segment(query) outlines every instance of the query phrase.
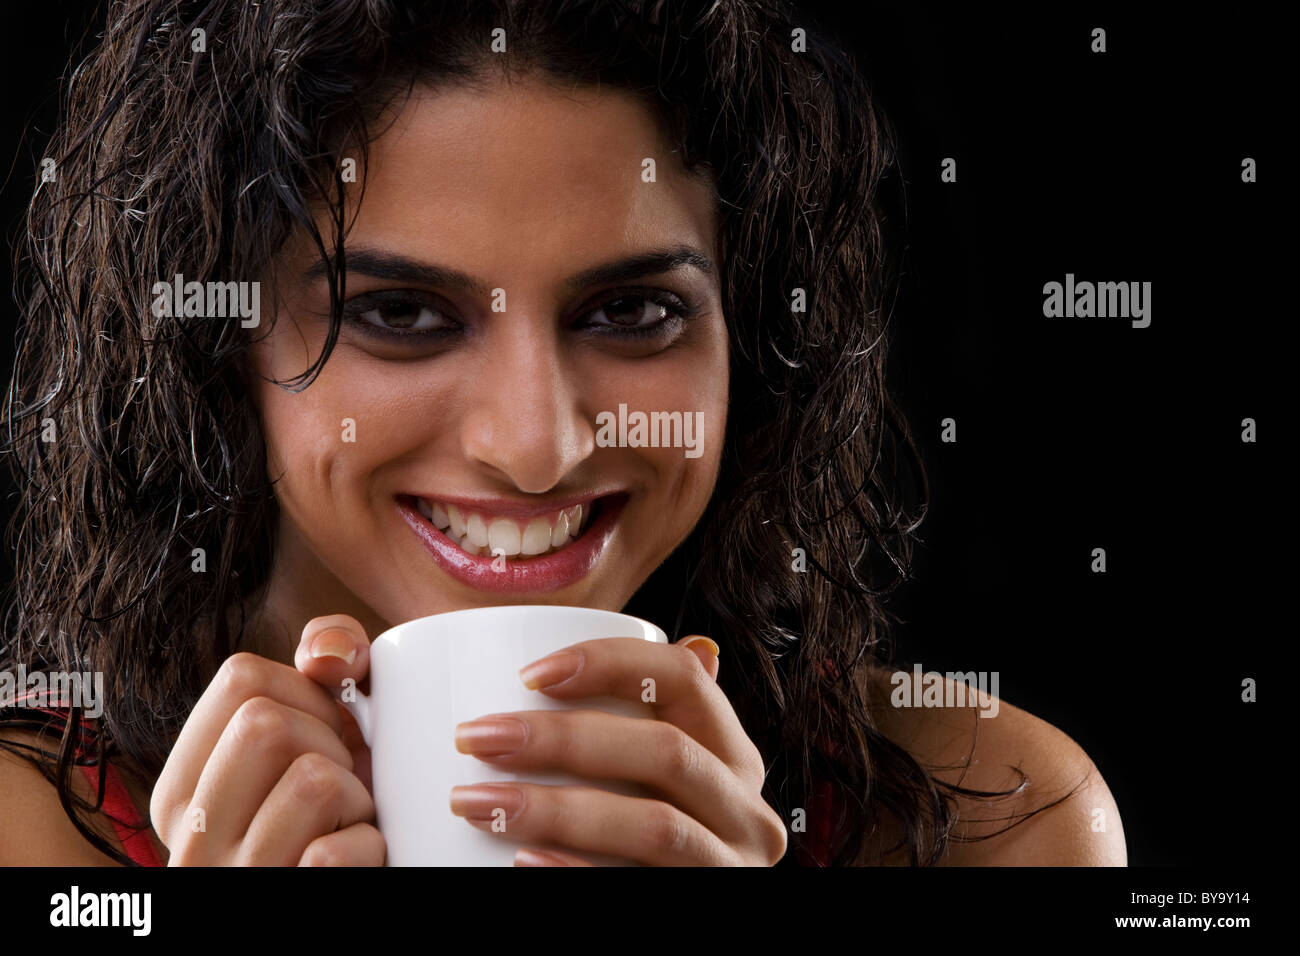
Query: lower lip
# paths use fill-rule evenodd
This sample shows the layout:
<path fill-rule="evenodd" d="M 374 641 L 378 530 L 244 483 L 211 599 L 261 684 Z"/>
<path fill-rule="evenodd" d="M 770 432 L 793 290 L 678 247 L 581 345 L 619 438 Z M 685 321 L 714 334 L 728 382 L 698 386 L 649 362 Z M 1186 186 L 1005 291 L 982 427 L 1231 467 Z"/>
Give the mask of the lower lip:
<path fill-rule="evenodd" d="M 480 591 L 517 594 L 556 591 L 577 582 L 590 572 L 602 556 L 613 534 L 616 521 L 626 501 L 626 496 L 600 498 L 600 511 L 579 538 L 561 550 L 545 556 L 504 560 L 504 570 L 497 570 L 502 564 L 497 558 L 475 556 L 466 552 L 415 510 L 409 499 L 398 499 L 397 504 L 399 514 L 424 545 L 440 568 L 454 579 Z"/>

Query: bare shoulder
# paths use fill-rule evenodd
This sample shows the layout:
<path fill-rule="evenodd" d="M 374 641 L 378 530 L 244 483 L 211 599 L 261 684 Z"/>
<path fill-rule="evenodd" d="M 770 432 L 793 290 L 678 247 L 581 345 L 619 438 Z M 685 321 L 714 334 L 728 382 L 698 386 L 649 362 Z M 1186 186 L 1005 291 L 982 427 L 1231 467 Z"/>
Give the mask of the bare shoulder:
<path fill-rule="evenodd" d="M 0 748 L 0 805 L 4 811 L 0 816 L 0 866 L 28 865 L 41 866 L 115 866 L 116 861 L 96 849 L 73 824 L 64 811 L 54 787 L 31 762 L 5 748 Z M 34 733 L 7 729 L 0 736 L 7 743 L 41 746 L 42 738 Z M 97 816 L 89 825 L 113 845 L 119 845 L 110 822 Z M 79 795 L 94 802 L 89 782 L 80 771 L 72 774 L 72 784 Z M 45 736 L 42 746 L 51 750 L 51 737 Z"/>
<path fill-rule="evenodd" d="M 1024 781 L 1024 789 L 1005 797 L 958 796 L 958 822 L 942 865 L 1013 866 L 1123 866 L 1128 863 L 1121 817 L 1108 786 L 1088 754 L 1062 730 L 990 693 L 980 698 L 968 697 L 966 684 L 947 675 L 936 675 L 924 700 L 912 674 L 905 672 L 873 671 L 867 681 L 868 696 L 882 733 L 909 753 L 937 780 L 971 790 L 989 792 L 1015 791 Z"/>

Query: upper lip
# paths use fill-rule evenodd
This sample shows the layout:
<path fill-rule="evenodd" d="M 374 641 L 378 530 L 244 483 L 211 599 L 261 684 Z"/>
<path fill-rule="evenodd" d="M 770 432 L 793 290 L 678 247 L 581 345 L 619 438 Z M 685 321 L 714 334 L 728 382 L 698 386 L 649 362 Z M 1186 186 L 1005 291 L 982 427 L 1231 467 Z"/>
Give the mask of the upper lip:
<path fill-rule="evenodd" d="M 475 498 L 451 496 L 439 493 L 429 494 L 411 492 L 410 497 L 447 505 L 454 505 L 464 513 L 519 519 L 527 519 L 548 515 L 581 504 L 585 507 L 596 499 L 624 493 L 621 488 L 603 491 L 582 493 L 540 501 L 536 500 L 526 501 L 493 497 Z"/>

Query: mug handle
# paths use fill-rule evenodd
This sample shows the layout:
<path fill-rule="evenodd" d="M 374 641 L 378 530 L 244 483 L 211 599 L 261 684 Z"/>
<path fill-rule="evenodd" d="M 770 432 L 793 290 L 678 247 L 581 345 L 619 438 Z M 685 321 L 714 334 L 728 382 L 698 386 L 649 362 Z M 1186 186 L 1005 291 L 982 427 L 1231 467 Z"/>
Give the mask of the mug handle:
<path fill-rule="evenodd" d="M 354 684 L 350 689 L 355 696 L 354 700 L 348 700 L 345 695 L 339 698 L 342 704 L 356 720 L 364 740 L 369 747 L 372 743 L 372 705 L 370 697 L 361 692 Z"/>

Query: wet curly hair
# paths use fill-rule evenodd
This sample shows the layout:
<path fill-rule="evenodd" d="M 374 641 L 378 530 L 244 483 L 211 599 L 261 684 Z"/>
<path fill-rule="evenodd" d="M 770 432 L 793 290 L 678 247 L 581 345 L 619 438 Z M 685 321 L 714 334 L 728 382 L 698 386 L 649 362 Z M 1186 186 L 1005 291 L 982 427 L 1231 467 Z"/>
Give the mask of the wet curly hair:
<path fill-rule="evenodd" d="M 885 664 L 893 618 L 885 599 L 909 575 L 915 534 L 929 501 L 924 464 L 885 385 L 886 334 L 899 274 L 885 238 L 886 210 L 898 200 L 894 136 L 851 57 L 779 0 L 404 0 L 118 0 L 107 5 L 103 38 L 68 78 L 49 149 L 58 175 L 35 190 L 14 255 L 20 338 L 4 409 L 6 461 L 23 491 L 7 533 L 17 571 L 4 608 L 3 666 L 104 672 L 107 690 L 93 755 L 79 757 L 69 720 L 56 752 L 3 742 L 42 768 L 80 832 L 114 860 L 131 863 L 81 819 L 95 807 L 73 797 L 69 776 L 79 761 L 102 767 L 119 757 L 156 780 L 187 716 L 224 659 L 237 651 L 271 566 L 279 513 L 243 362 L 251 340 L 235 323 L 152 316 L 150 284 L 177 274 L 204 279 L 260 276 L 294 230 L 307 230 L 325 262 L 331 288 L 330 330 L 322 355 L 282 388 L 308 388 L 335 345 L 342 316 L 345 188 L 338 171 L 346 143 L 365 148 L 384 109 L 419 84 L 476 83 L 496 71 L 618 87 L 636 93 L 658 118 L 684 166 L 712 177 L 723 244 L 723 307 L 729 325 L 732 395 L 720 477 L 707 511 L 689 538 L 646 582 L 626 610 L 659 620 L 671 634 L 711 633 L 728 649 L 720 683 L 769 767 L 763 797 L 787 820 L 819 780 L 835 782 L 843 796 L 830 863 L 859 862 L 888 814 L 913 865 L 936 863 L 952 836 L 958 787 L 939 782 L 876 728 L 863 673 Z M 31 709 L 7 708 L 4 726 L 47 727 Z M 190 566 L 194 548 L 204 548 L 210 572 L 198 587 Z M 488 52 L 495 27 L 509 37 L 509 53 Z M 803 548 L 808 573 L 791 571 L 792 548 Z M 791 48 L 795 29 L 806 29 L 806 50 Z M 794 289 L 804 290 L 806 310 L 792 309 Z M 331 210 L 324 235 L 311 213 Z"/>

